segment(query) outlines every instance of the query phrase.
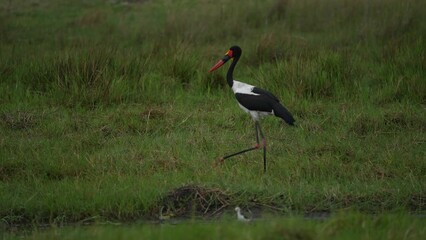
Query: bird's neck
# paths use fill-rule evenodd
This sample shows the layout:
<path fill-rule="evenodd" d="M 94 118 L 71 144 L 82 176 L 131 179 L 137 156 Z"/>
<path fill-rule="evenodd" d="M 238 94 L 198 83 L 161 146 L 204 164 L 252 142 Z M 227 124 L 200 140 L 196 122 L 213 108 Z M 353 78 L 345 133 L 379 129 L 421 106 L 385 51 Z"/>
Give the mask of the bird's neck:
<path fill-rule="evenodd" d="M 232 62 L 228 70 L 227 75 L 227 81 L 228 85 L 232 88 L 234 80 L 233 79 L 233 72 L 237 63 L 239 59 L 239 55 L 238 57 L 235 57 Z"/>
<path fill-rule="evenodd" d="M 241 214 L 240 210 L 238 210 L 237 213 L 237 218 L 241 220 L 245 220 L 246 219 L 244 215 Z"/>

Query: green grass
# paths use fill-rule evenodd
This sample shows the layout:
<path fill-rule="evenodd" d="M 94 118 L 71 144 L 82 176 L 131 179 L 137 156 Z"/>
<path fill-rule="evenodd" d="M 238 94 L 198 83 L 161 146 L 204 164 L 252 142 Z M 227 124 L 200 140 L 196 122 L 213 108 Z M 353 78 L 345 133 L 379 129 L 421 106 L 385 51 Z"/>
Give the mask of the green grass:
<path fill-rule="evenodd" d="M 98 224 L 87 226 L 82 225 L 62 227 L 55 227 L 48 229 L 30 229 L 23 231 L 4 234 L 3 239 L 20 239 L 24 237 L 30 239 L 83 239 L 87 238 L 94 239 L 198 239 L 202 238 L 215 239 L 231 238 L 236 239 L 423 239 L 426 235 L 425 220 L 404 214 L 390 214 L 375 216 L 342 212 L 326 220 L 312 220 L 299 217 L 283 218 L 271 218 L 248 223 L 237 222 L 228 218 L 224 218 L 219 221 L 202 221 L 196 220 L 180 222 L 176 224 L 132 224 L 110 225 Z"/>
<path fill-rule="evenodd" d="M 231 1 L 135 1 L 127 5 L 119 1 L 12 1 L 0 0 L 0 220 L 8 228 L 16 224 L 67 223 L 95 217 L 103 220 L 126 221 L 155 218 L 166 194 L 182 186 L 193 185 L 222 190 L 228 197 L 226 211 L 238 205 L 250 208 L 273 209 L 282 214 L 313 212 L 334 212 L 345 208 L 366 213 L 385 214 L 396 211 L 424 213 L 426 197 L 426 116 L 425 112 L 426 96 L 426 35 L 425 2 L 420 0 L 328 1 Z M 265 88 L 276 94 L 295 116 L 298 127 L 292 129 L 273 117 L 261 122 L 269 143 L 267 174 L 262 173 L 262 153 L 254 152 L 231 159 L 221 166 L 213 164 L 219 157 L 252 145 L 255 141 L 252 120 L 239 109 L 225 80 L 225 68 L 209 75 L 208 70 L 235 43 L 242 47 L 243 55 L 235 73 L 236 79 Z"/>

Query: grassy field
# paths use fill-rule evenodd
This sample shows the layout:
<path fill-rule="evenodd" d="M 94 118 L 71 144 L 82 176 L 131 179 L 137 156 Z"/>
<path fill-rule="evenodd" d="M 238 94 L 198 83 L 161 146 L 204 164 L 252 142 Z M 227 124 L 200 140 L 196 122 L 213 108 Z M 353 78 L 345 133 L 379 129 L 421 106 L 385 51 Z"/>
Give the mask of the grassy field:
<path fill-rule="evenodd" d="M 207 222 L 194 220 L 173 224 L 154 225 L 137 223 L 138 224 L 100 225 L 78 226 L 60 228 L 54 227 L 47 229 L 36 229 L 32 231 L 23 231 L 4 235 L 4 239 L 21 239 L 25 237 L 29 239 L 113 239 L 229 239 L 396 239 L 424 239 L 426 235 L 426 228 L 423 220 L 402 214 L 388 214 L 376 216 L 342 212 L 326 221 L 307 220 L 300 217 L 272 218 L 267 220 L 248 223 L 237 222 L 228 218 L 217 221 L 211 221 Z"/>
<path fill-rule="evenodd" d="M 425 225 L 424 219 L 415 219 L 416 224 L 408 225 L 410 214 L 424 214 L 426 210 L 426 30 L 425 1 L 371 0 L 342 0 L 194 1 L 154 1 L 94 1 L 0 0 L 0 226 L 5 229 L 18 225 L 59 224 L 96 220 L 125 222 L 157 218 L 161 207 L 176 218 L 192 216 L 213 218 L 238 206 L 286 215 L 331 212 L 345 210 L 386 216 L 393 212 L 404 213 L 407 228 L 419 233 Z M 253 121 L 237 105 L 225 80 L 226 68 L 209 75 L 208 70 L 235 43 L 242 47 L 243 55 L 234 75 L 235 79 L 267 89 L 274 93 L 295 116 L 298 127 L 290 128 L 276 118 L 266 118 L 261 122 L 269 143 L 267 174 L 263 174 L 262 152 L 253 152 L 227 160 L 222 166 L 215 163 L 221 156 L 254 145 Z M 226 227 L 208 223 L 207 229 L 221 235 Z M 256 225 L 259 232 L 275 222 Z M 366 220 L 368 227 L 374 228 L 374 221 Z M 312 229 L 322 228 L 322 224 L 312 224 Z M 116 229 L 101 229 L 105 234 Z M 296 229 L 301 220 L 294 220 Z"/>

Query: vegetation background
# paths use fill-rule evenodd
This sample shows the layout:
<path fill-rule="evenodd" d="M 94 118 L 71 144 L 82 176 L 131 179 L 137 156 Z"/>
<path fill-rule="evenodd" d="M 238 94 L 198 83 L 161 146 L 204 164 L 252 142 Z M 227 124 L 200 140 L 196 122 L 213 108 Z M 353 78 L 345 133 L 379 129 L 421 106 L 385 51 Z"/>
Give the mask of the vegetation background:
<path fill-rule="evenodd" d="M 343 211 L 383 214 L 397 212 L 424 214 L 426 207 L 426 57 L 426 2 L 421 0 L 297 0 L 235 1 L 216 0 L 86 1 L 0 0 L 0 217 L 3 228 L 24 224 L 58 224 L 85 221 L 130 221 L 156 218 L 161 207 L 174 216 L 211 216 L 239 205 L 244 209 L 263 209 L 285 214 L 333 213 Z M 231 159 L 218 167 L 216 160 L 225 154 L 250 146 L 255 142 L 252 120 L 238 108 L 224 77 L 226 68 L 209 75 L 208 70 L 235 43 L 243 48 L 243 55 L 235 73 L 235 79 L 272 91 L 295 116 L 298 127 L 290 128 L 276 118 L 265 118 L 262 125 L 269 142 L 269 169 L 263 174 L 261 152 L 253 152 Z M 214 192 L 206 206 L 194 205 L 194 198 L 172 201 L 168 197 L 185 185 L 204 194 Z M 426 235 L 424 220 L 417 225 L 410 225 L 410 220 L 403 220 L 413 238 Z M 335 231 L 325 231 L 325 239 L 333 235 Z M 227 196 L 219 203 L 218 196 Z"/>

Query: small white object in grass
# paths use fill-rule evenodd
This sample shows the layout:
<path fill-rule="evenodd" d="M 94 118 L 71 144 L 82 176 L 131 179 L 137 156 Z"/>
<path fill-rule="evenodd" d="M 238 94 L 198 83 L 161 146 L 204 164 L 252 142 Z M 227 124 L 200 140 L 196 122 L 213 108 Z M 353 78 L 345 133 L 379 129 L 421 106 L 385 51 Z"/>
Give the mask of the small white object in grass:
<path fill-rule="evenodd" d="M 237 206 L 235 209 L 235 210 L 237 214 L 237 219 L 240 221 L 242 221 L 247 222 L 251 220 L 245 217 L 245 216 L 241 214 L 241 209 Z"/>

